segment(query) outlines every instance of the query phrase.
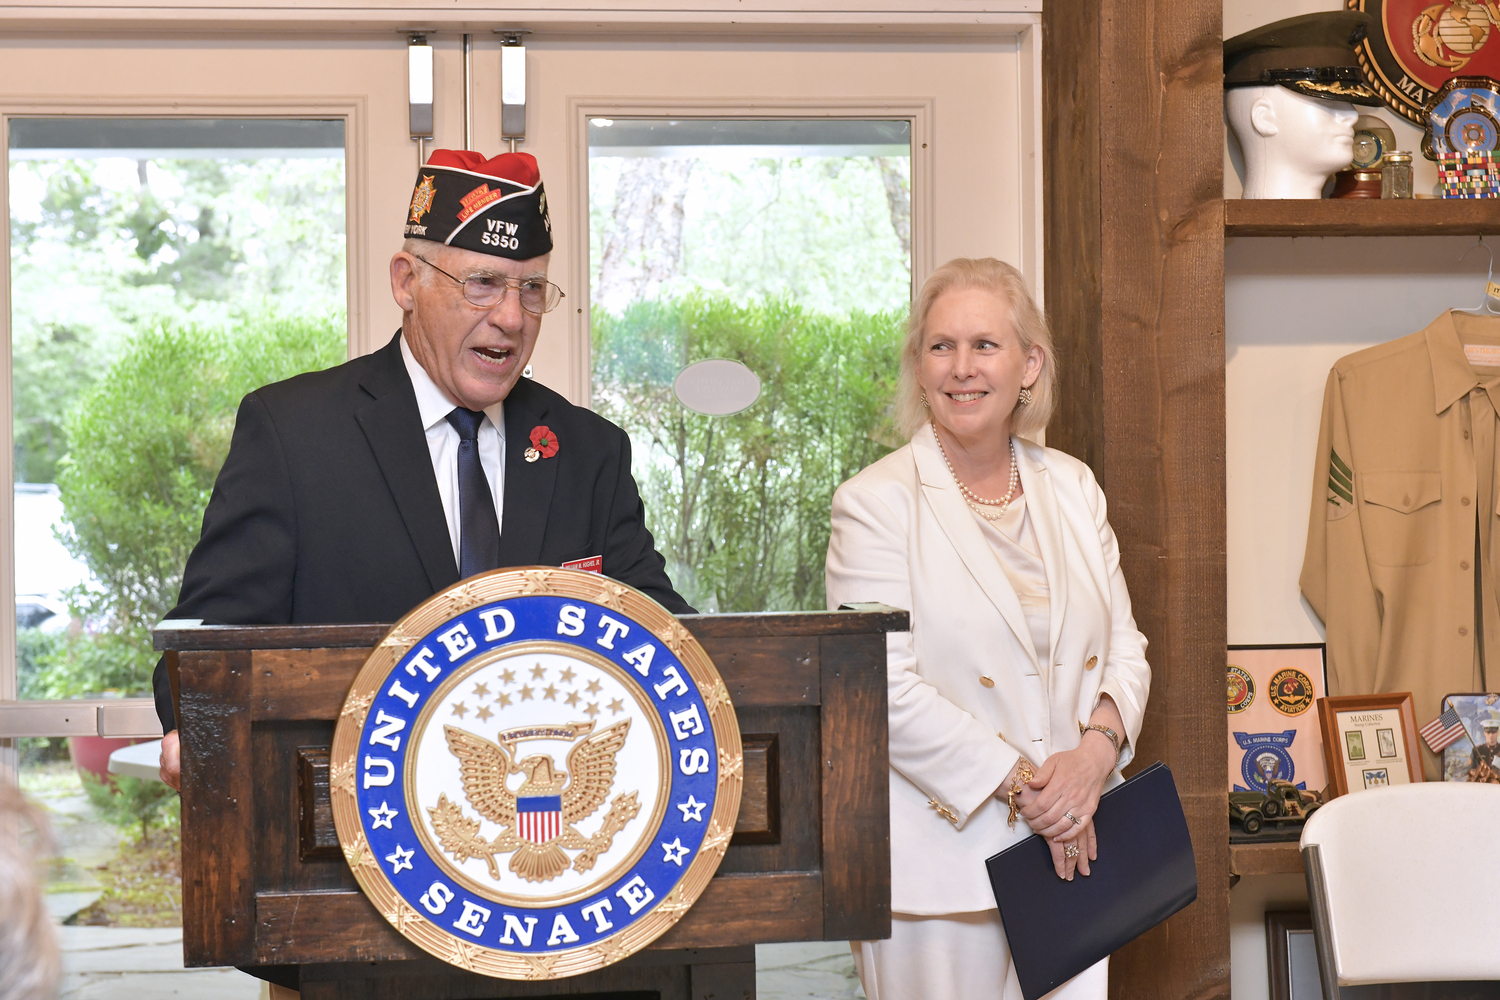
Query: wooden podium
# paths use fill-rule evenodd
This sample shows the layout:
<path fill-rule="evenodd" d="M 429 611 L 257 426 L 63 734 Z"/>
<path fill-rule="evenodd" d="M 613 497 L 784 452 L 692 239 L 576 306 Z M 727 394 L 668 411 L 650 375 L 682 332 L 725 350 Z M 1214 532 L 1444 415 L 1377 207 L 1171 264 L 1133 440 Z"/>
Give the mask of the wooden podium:
<path fill-rule="evenodd" d="M 682 616 L 681 620 L 707 650 L 728 687 L 744 741 L 744 792 L 734 837 L 714 879 L 680 923 L 642 952 L 598 972 L 563 980 L 515 982 L 466 973 L 433 958 L 398 934 L 361 894 L 338 846 L 329 800 L 328 753 L 345 694 L 370 650 L 387 631 L 384 625 L 234 627 L 165 622 L 154 634 L 156 649 L 167 652 L 182 743 L 183 942 L 186 967 L 234 965 L 316 998 L 475 998 L 575 996 L 719 1000 L 754 997 L 754 943 L 885 938 L 890 932 L 888 753 L 885 632 L 908 629 L 908 613 L 876 604 L 835 612 Z"/>

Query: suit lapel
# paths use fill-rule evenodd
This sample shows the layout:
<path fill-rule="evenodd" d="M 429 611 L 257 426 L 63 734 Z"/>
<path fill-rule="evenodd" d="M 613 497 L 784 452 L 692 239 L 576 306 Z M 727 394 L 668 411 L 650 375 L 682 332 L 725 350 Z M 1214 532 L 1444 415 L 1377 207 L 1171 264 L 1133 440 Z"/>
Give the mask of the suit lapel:
<path fill-rule="evenodd" d="M 373 452 L 434 592 L 458 581 L 458 571 L 416 399 L 400 353 L 399 343 L 395 339 L 377 354 L 379 363 L 360 385 L 373 399 L 354 413 Z"/>
<path fill-rule="evenodd" d="M 1017 454 L 1023 489 L 1048 581 L 1050 605 L 1049 628 L 1049 661 L 1054 658 L 1059 647 L 1068 595 L 1066 566 L 1060 513 L 1054 488 L 1044 458 L 1044 449 L 1018 438 Z M 1049 673 L 1050 662 L 1042 665 L 1044 675 Z"/>
<path fill-rule="evenodd" d="M 1035 666 L 1040 666 L 1020 602 L 974 515 L 963 498 L 936 445 L 930 425 L 926 425 L 914 436 L 912 444 L 923 492 L 946 536 L 982 590 L 1007 623 Z"/>
<path fill-rule="evenodd" d="M 500 567 L 538 565 L 559 464 L 571 442 L 559 440 L 559 454 L 533 462 L 525 462 L 525 452 L 531 446 L 530 435 L 533 428 L 543 423 L 547 413 L 546 404 L 532 390 L 532 382 L 522 377 L 504 402 L 504 419 L 506 435 L 505 454 L 504 498 L 500 542 Z"/>

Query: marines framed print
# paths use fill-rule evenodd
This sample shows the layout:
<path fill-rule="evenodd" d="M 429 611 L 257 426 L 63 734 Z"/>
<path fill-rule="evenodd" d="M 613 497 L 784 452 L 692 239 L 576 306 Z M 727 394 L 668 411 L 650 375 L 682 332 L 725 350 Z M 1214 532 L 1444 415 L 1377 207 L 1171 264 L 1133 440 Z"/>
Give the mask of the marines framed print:
<path fill-rule="evenodd" d="M 1299 789 L 1320 792 L 1326 783 L 1321 731 L 1313 705 L 1327 693 L 1324 644 L 1230 645 L 1227 676 L 1228 748 L 1228 788 L 1229 792 L 1266 791 L 1271 780 L 1289 781 Z"/>
<path fill-rule="evenodd" d="M 1317 708 L 1329 781 L 1326 799 L 1370 789 L 1422 781 L 1418 736 L 1410 692 L 1318 698 Z"/>
<path fill-rule="evenodd" d="M 634 953 L 671 928 L 698 898 L 723 858 L 738 814 L 743 762 L 740 734 L 726 687 L 703 649 L 669 612 L 641 593 L 598 573 L 537 567 L 481 573 L 427 600 L 394 626 L 368 658 L 346 696 L 330 753 L 330 789 L 339 844 L 361 888 L 382 915 L 408 940 L 458 968 L 506 979 L 552 979 L 593 971 Z"/>

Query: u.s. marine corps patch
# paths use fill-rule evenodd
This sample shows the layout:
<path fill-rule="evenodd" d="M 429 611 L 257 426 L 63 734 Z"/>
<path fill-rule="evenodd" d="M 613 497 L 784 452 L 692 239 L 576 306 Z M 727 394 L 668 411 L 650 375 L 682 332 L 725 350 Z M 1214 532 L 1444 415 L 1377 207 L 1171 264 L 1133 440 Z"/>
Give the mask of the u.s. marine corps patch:
<path fill-rule="evenodd" d="M 1354 509 L 1353 484 L 1352 471 L 1334 450 L 1330 449 L 1330 457 L 1327 486 L 1328 490 L 1327 500 L 1328 520 L 1336 520 L 1348 515 Z"/>
<path fill-rule="evenodd" d="M 703 891 L 721 861 L 739 811 L 743 753 L 737 723 L 721 679 L 704 650 L 670 613 L 639 592 L 597 574 L 540 567 L 483 573 L 429 599 L 397 623 L 367 659 L 345 699 L 330 757 L 334 820 L 346 858 L 364 893 L 401 934 L 431 954 L 467 970 L 509 979 L 553 979 L 589 972 L 636 952 L 674 925 Z"/>

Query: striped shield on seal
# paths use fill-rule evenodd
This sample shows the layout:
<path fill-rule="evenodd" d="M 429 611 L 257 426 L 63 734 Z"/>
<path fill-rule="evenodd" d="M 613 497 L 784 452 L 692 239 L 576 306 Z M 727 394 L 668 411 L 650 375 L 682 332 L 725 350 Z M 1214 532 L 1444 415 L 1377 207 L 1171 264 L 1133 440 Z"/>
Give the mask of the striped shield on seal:
<path fill-rule="evenodd" d="M 517 833 L 524 839 L 540 845 L 546 844 L 561 834 L 561 796 L 526 796 L 517 798 Z"/>

